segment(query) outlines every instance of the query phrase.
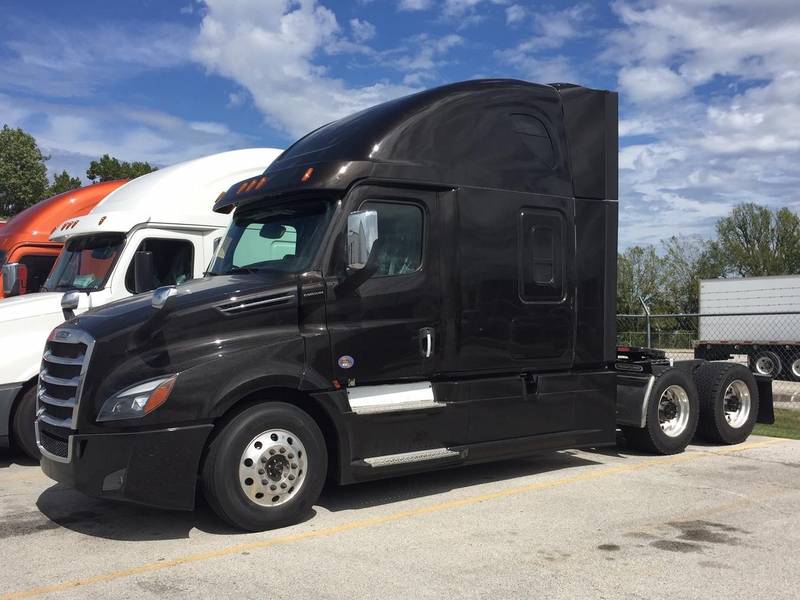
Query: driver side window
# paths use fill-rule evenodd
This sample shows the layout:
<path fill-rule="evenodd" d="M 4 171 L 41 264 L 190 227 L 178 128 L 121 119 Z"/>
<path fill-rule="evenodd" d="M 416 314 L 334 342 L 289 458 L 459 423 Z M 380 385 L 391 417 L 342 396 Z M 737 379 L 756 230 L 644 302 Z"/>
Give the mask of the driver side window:
<path fill-rule="evenodd" d="M 142 241 L 136 252 L 151 252 L 153 256 L 153 276 L 152 289 L 169 285 L 178 285 L 193 278 L 194 248 L 192 242 L 186 240 L 149 238 Z M 135 277 L 134 260 L 127 269 L 125 282 L 127 290 L 131 293 L 135 293 Z"/>
<path fill-rule="evenodd" d="M 385 201 L 367 201 L 361 206 L 361 210 L 375 210 L 378 215 L 378 239 L 380 244 L 377 270 L 373 277 L 384 277 L 402 275 L 416 272 L 421 268 L 423 252 L 423 211 L 418 205 Z"/>

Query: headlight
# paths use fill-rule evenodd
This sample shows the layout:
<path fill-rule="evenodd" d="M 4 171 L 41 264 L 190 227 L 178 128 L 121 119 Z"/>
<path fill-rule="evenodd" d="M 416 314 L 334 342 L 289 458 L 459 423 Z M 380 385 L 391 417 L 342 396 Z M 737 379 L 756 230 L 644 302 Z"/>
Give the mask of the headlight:
<path fill-rule="evenodd" d="M 97 417 L 97 421 L 108 421 L 137 418 L 145 416 L 163 404 L 169 397 L 178 375 L 171 376 L 157 379 L 137 384 L 122 391 L 105 401 Z"/>

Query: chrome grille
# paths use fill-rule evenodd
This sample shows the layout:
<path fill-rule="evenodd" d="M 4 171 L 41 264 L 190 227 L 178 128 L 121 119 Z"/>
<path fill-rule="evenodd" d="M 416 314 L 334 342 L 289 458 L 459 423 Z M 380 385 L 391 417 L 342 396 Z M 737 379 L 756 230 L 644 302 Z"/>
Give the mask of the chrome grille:
<path fill-rule="evenodd" d="M 50 335 L 46 344 L 39 376 L 36 431 L 39 448 L 45 455 L 56 460 L 69 461 L 70 436 L 77 426 L 77 415 L 84 378 L 94 344 L 94 338 L 80 330 L 56 328 Z"/>

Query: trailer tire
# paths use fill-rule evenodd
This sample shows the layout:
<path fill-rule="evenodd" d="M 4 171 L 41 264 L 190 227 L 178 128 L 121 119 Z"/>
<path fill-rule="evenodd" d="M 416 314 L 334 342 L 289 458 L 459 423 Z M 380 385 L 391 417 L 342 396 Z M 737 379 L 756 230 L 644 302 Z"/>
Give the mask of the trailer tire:
<path fill-rule="evenodd" d="M 683 451 L 694 436 L 697 428 L 699 413 L 698 391 L 690 374 L 683 370 L 672 367 L 665 370 L 657 376 L 652 386 L 646 412 L 644 428 L 623 426 L 622 430 L 629 446 L 643 451 L 666 455 L 679 453 Z"/>
<path fill-rule="evenodd" d="M 41 457 L 40 452 L 36 443 L 34 424 L 36 416 L 36 386 L 32 385 L 21 396 L 15 409 L 12 424 L 12 434 L 15 445 L 29 457 L 38 461 Z"/>
<path fill-rule="evenodd" d="M 225 423 L 209 444 L 202 467 L 201 477 L 204 495 L 212 509 L 223 519 L 235 527 L 250 531 L 261 531 L 297 523 L 310 511 L 320 494 L 327 475 L 327 452 L 324 437 L 317 424 L 307 413 L 289 403 L 269 402 L 247 408 Z"/>
<path fill-rule="evenodd" d="M 750 355 L 748 360 L 751 373 L 769 376 L 774 379 L 778 378 L 783 370 L 782 362 L 780 358 L 775 352 L 768 350 L 759 350 Z"/>
<path fill-rule="evenodd" d="M 745 441 L 752 432 L 757 419 L 759 402 L 758 387 L 752 372 L 742 364 L 725 362 L 715 362 L 702 366 L 696 373 L 696 381 L 700 397 L 700 420 L 697 433 L 705 440 L 722 444 L 737 444 Z"/>

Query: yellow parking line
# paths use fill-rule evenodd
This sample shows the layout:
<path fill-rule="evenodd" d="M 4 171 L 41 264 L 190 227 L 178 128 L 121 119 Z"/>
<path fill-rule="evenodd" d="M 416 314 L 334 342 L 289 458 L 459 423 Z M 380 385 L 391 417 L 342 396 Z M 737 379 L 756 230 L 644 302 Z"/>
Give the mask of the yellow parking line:
<path fill-rule="evenodd" d="M 240 553 L 310 539 L 322 538 L 353 530 L 384 524 L 413 517 L 476 504 L 491 500 L 559 487 L 609 476 L 708 457 L 712 455 L 725 455 L 771 445 L 786 441 L 777 437 L 762 441 L 719 449 L 712 452 L 702 451 L 693 451 L 678 455 L 653 459 L 637 463 L 592 470 L 578 475 L 531 484 L 440 503 L 378 517 L 357 520 L 341 525 L 320 530 L 280 536 L 264 540 L 240 544 L 202 553 L 188 555 L 170 560 L 148 563 L 130 568 L 13 592 L 0 597 L 0 600 L 16 600 L 124 578 Z"/>

